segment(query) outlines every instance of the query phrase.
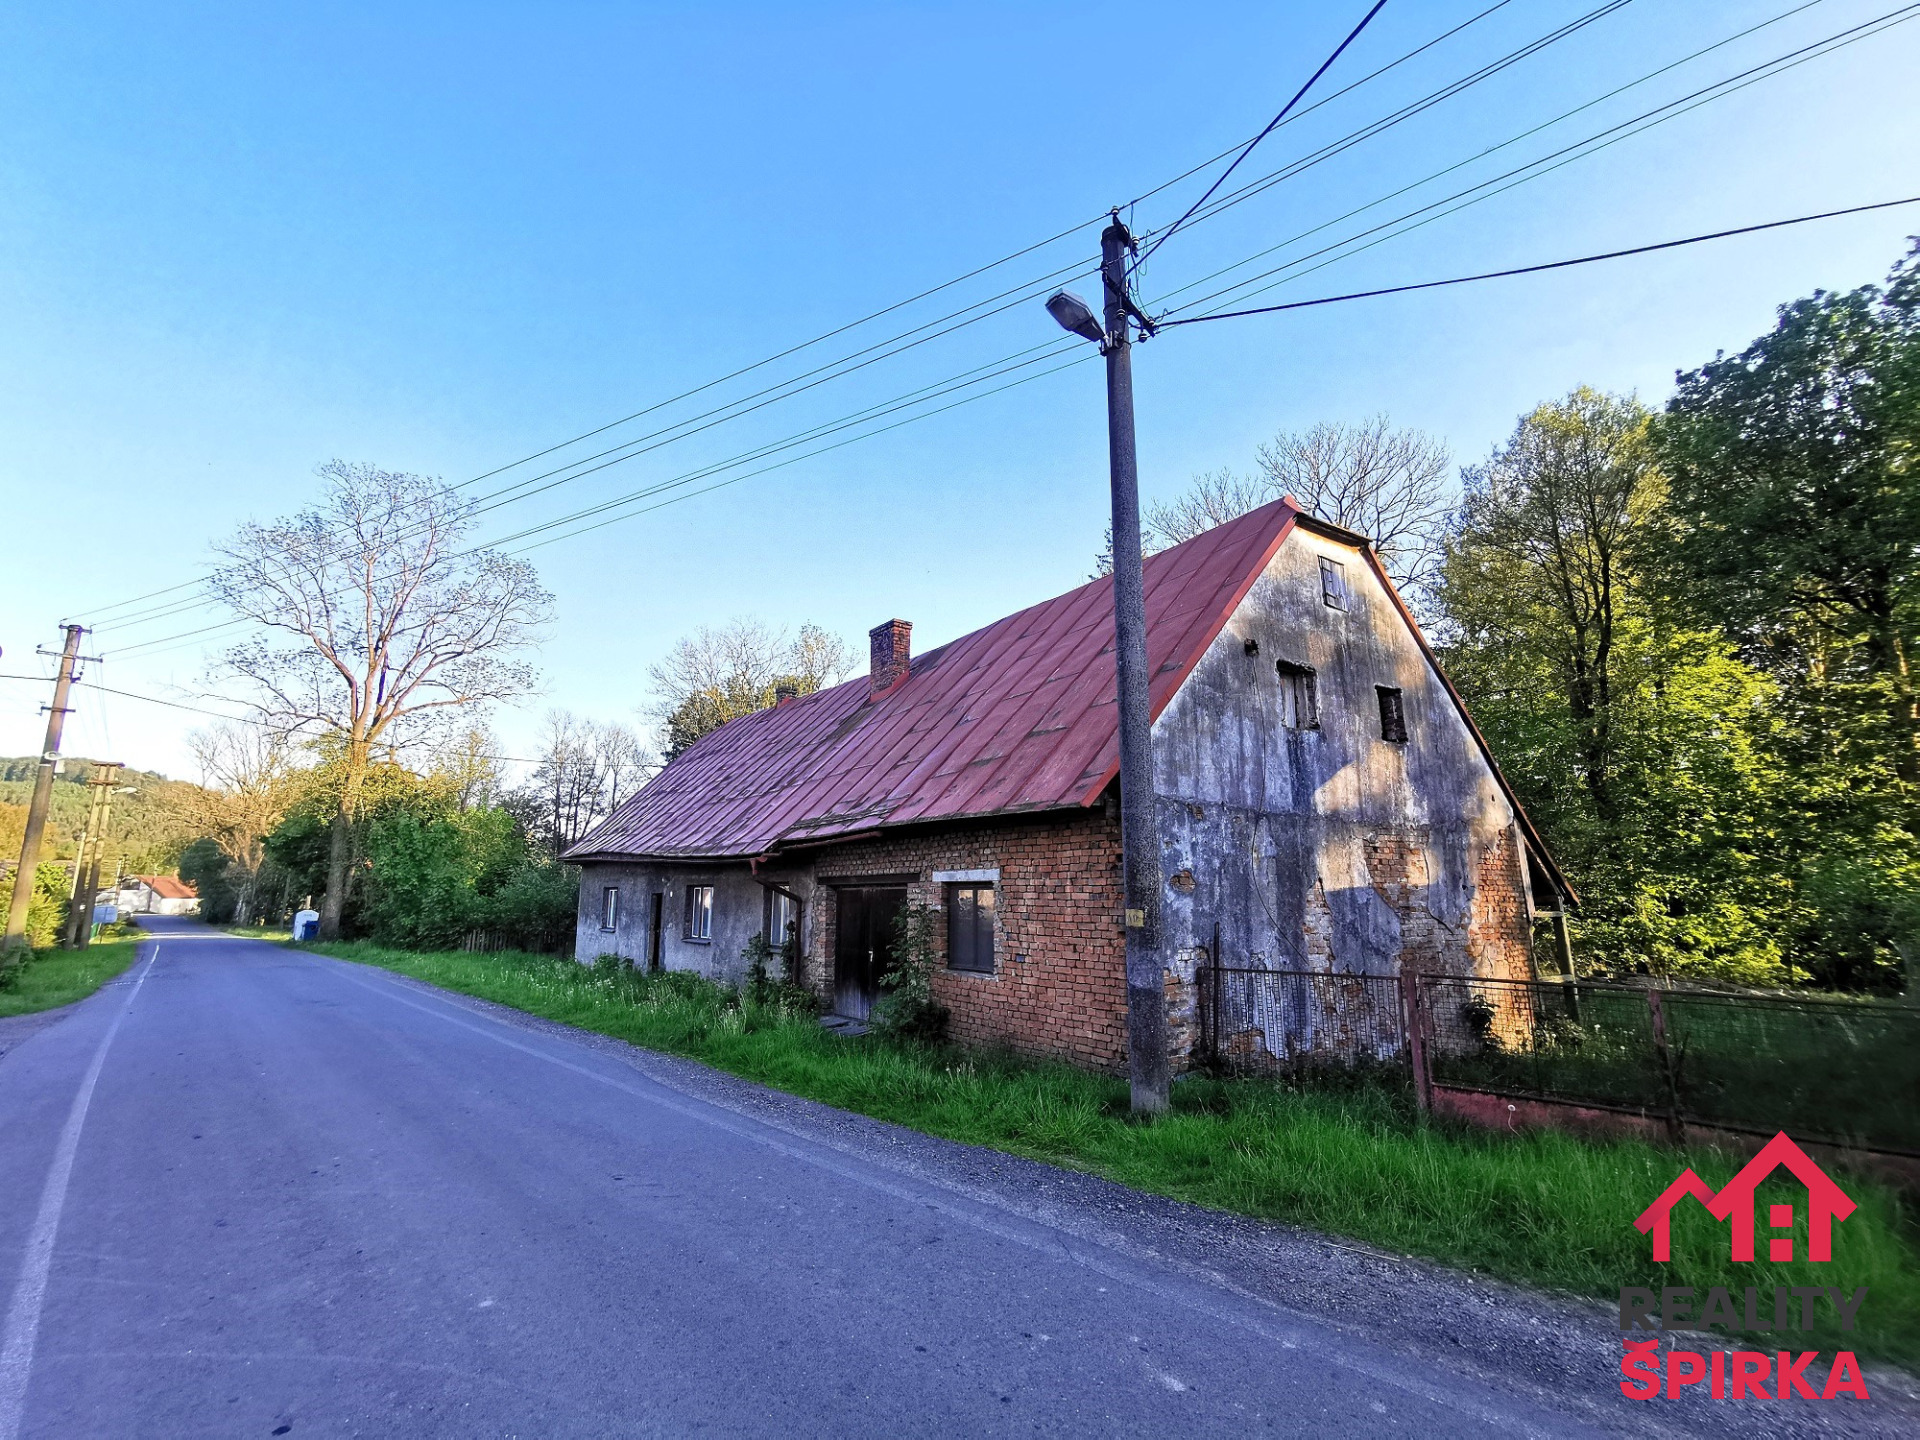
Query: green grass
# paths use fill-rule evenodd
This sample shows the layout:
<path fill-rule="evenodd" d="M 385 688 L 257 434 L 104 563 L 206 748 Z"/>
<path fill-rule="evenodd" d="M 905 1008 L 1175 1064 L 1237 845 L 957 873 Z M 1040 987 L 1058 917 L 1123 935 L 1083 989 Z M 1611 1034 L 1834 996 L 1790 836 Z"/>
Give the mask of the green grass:
<path fill-rule="evenodd" d="M 1676 1212 L 1673 1263 L 1656 1266 L 1631 1222 L 1688 1162 L 1715 1189 L 1738 1168 L 1738 1158 L 1709 1149 L 1684 1155 L 1638 1142 L 1597 1142 L 1546 1131 L 1508 1135 L 1421 1121 L 1406 1096 L 1387 1086 L 1294 1090 L 1268 1082 L 1189 1079 L 1176 1084 L 1174 1112 L 1148 1126 L 1129 1121 L 1123 1081 L 994 1054 L 919 1049 L 830 1036 L 806 1014 L 746 1003 L 689 975 L 651 977 L 582 967 L 567 959 L 516 954 L 407 953 L 358 942 L 310 947 L 708 1065 L 809 1098 L 934 1134 L 1101 1175 L 1135 1188 L 1225 1210 L 1299 1225 L 1524 1283 L 1614 1300 L 1621 1285 L 1747 1286 L 1826 1284 L 1871 1287 L 1856 1332 L 1802 1341 L 1920 1363 L 1920 1226 L 1911 1202 L 1889 1187 L 1852 1175 L 1842 1181 L 1861 1209 L 1834 1230 L 1834 1262 L 1736 1265 L 1725 1257 L 1725 1230 L 1703 1213 Z"/>
<path fill-rule="evenodd" d="M 97 942 L 82 950 L 37 950 L 16 972 L 0 981 L 0 1019 L 55 1008 L 86 998 L 102 985 L 123 973 L 133 963 L 139 942 L 135 938 Z"/>

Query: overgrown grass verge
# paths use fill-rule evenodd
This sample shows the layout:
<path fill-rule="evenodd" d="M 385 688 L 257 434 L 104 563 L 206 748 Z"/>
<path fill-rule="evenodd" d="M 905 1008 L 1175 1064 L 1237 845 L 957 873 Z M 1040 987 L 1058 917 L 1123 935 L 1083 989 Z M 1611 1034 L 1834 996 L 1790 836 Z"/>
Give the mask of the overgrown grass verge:
<path fill-rule="evenodd" d="M 136 958 L 138 939 L 98 941 L 81 950 L 52 949 L 35 952 L 10 975 L 0 973 L 0 1019 L 54 1008 L 86 998 L 107 982 L 121 975 Z"/>
<path fill-rule="evenodd" d="M 1760 1286 L 1763 1312 L 1776 1285 L 1869 1286 L 1856 1332 L 1766 1337 L 1800 1347 L 1851 1348 L 1913 1366 L 1920 1361 L 1920 1231 L 1911 1202 L 1886 1186 L 1853 1176 L 1840 1177 L 1861 1209 L 1834 1230 L 1834 1262 L 1733 1264 L 1726 1256 L 1726 1230 L 1692 1205 L 1675 1212 L 1673 1262 L 1657 1266 L 1632 1221 L 1687 1162 L 1716 1189 L 1739 1167 L 1737 1158 L 1713 1150 L 1676 1153 L 1638 1142 L 1595 1142 L 1544 1131 L 1511 1136 L 1419 1120 L 1405 1095 L 1369 1084 L 1343 1091 L 1290 1089 L 1267 1082 L 1188 1079 L 1175 1086 L 1175 1111 L 1150 1126 L 1129 1121 L 1124 1082 L 1000 1055 L 909 1047 L 829 1036 L 808 1014 L 750 1003 L 690 975 L 647 976 L 525 954 L 407 953 L 360 942 L 307 947 L 707 1064 L 802 1096 L 948 1138 L 1087 1171 L 1132 1187 L 1220 1209 L 1303 1226 L 1507 1279 L 1612 1300 L 1622 1285 L 1728 1287 Z M 1805 1196 L 1784 1188 L 1770 1198 L 1802 1205 Z"/>

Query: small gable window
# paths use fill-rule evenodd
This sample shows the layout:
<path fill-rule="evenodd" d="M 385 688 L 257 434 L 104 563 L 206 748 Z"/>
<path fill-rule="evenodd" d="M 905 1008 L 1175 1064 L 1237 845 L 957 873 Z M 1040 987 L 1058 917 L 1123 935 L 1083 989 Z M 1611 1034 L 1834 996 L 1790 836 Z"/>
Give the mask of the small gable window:
<path fill-rule="evenodd" d="M 1310 730 L 1319 728 L 1317 705 L 1317 677 L 1314 669 L 1281 659 L 1277 664 L 1280 688 L 1280 714 L 1282 724 L 1288 729 Z"/>
<path fill-rule="evenodd" d="M 1323 601 L 1328 607 L 1344 611 L 1348 609 L 1348 594 L 1344 564 L 1322 555 L 1319 562 L 1322 583 Z"/>
<path fill-rule="evenodd" d="M 1395 743 L 1406 743 L 1408 739 L 1404 713 L 1402 692 L 1398 687 L 1376 686 L 1379 706 L 1381 734 L 1383 740 Z"/>
<path fill-rule="evenodd" d="M 994 969 L 994 940 L 995 886 L 990 883 L 950 884 L 948 892 L 948 967 L 954 970 L 991 974 Z"/>
<path fill-rule="evenodd" d="M 685 927 L 685 938 L 696 941 L 711 941 L 712 936 L 714 887 L 710 885 L 688 886 L 686 898 Z"/>

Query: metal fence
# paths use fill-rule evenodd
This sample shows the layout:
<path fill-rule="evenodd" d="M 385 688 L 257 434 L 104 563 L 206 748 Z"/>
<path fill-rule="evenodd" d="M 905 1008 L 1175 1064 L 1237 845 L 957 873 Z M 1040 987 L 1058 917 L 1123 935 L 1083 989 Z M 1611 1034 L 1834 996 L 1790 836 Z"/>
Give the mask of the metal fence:
<path fill-rule="evenodd" d="M 1196 1058 L 1219 1073 L 1275 1076 L 1392 1066 L 1411 1076 L 1422 1101 L 1433 1087 L 1636 1115 L 1662 1123 L 1678 1138 L 1687 1124 L 1765 1135 L 1784 1129 L 1799 1139 L 1920 1157 L 1920 1007 L 1848 999 L 1711 993 L 1599 982 L 1509 980 L 1441 975 L 1396 976 L 1202 965 L 1197 972 Z"/>
<path fill-rule="evenodd" d="M 468 931 L 462 939 L 461 950 L 474 953 L 495 953 L 505 951 L 518 951 L 549 955 L 571 953 L 575 944 L 575 932 L 572 927 L 550 931 L 528 932 L 510 932 L 482 929 Z"/>
<path fill-rule="evenodd" d="M 1920 1154 L 1920 1009 L 1882 1002 L 1709 993 L 1592 982 L 1516 981 L 1429 975 L 1418 977 L 1416 991 L 1427 1075 L 1432 1085 L 1638 1114 L 1663 1121 L 1675 1135 L 1690 1124 L 1765 1135 L 1784 1129 L 1801 1139 L 1900 1154 Z"/>
<path fill-rule="evenodd" d="M 1407 1038 L 1400 982 L 1396 976 L 1204 966 L 1197 972 L 1201 1048 L 1215 1068 L 1246 1075 L 1290 1074 L 1309 1069 L 1404 1063 Z"/>

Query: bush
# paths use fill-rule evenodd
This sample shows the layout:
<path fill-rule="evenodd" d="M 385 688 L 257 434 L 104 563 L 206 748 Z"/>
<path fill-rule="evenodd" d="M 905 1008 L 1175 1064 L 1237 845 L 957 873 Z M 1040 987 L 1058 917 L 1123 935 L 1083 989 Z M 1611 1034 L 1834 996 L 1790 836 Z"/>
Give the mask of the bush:
<path fill-rule="evenodd" d="M 893 969 L 878 982 L 888 993 L 876 1004 L 870 1017 L 870 1027 L 874 1032 L 893 1039 L 931 1045 L 943 1042 L 951 1014 L 933 995 L 932 976 L 938 961 L 933 938 L 939 912 L 923 904 L 916 903 L 905 906 L 897 919 Z"/>
<path fill-rule="evenodd" d="M 66 868 L 58 863 L 44 862 L 36 867 L 33 893 L 30 901 L 25 933 L 31 950 L 52 949 L 58 942 L 67 906 L 70 879 Z M 11 880 L 0 889 L 0 907 L 10 907 L 14 886 Z M 18 966 L 0 967 L 1 975 Z"/>

